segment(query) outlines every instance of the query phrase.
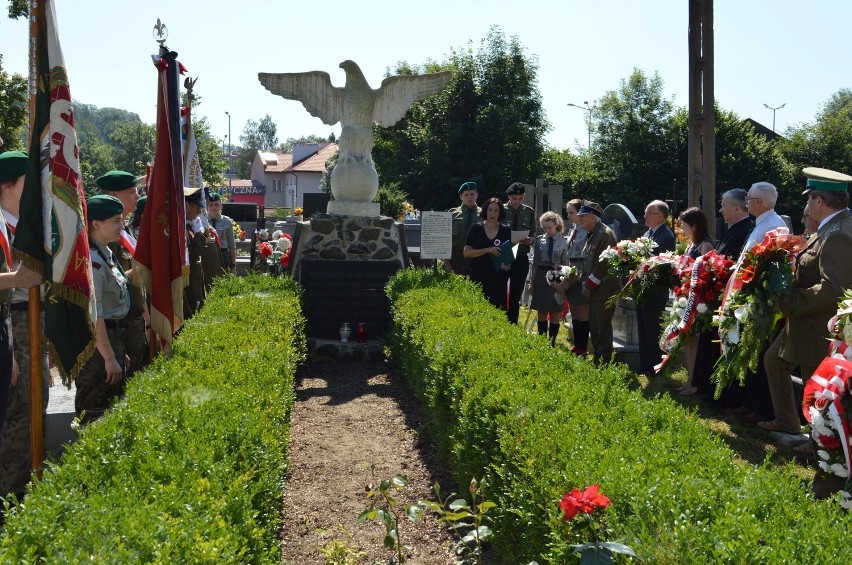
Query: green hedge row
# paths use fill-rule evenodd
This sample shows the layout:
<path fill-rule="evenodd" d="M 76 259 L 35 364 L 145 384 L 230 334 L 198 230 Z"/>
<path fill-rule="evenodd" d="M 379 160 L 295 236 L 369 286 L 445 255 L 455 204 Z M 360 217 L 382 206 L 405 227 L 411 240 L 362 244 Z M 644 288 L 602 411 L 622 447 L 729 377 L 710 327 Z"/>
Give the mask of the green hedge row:
<path fill-rule="evenodd" d="M 458 484 L 466 485 L 473 476 L 488 478 L 490 499 L 497 503 L 494 545 L 506 564 L 526 563 L 533 559 L 556 564 L 573 561 L 571 545 L 591 541 L 579 521 L 562 522 L 558 504 L 563 492 L 597 483 L 612 501 L 605 514 L 608 541 L 620 541 L 633 547 L 643 563 L 847 563 L 852 561 L 852 545 L 848 537 L 850 518 L 835 500 L 816 502 L 791 469 L 738 463 L 733 452 L 694 416 L 665 396 L 649 400 L 627 387 L 628 371 L 620 366 L 599 369 L 506 322 L 504 314 L 488 306 L 477 286 L 456 277 L 409 269 L 391 281 L 387 290 L 392 301 L 393 325 L 388 349 L 428 413 L 428 431 Z"/>
<path fill-rule="evenodd" d="M 11 510 L 0 546 L 0 563 L 280 563 L 281 494 L 287 463 L 289 420 L 294 399 L 294 374 L 306 351 L 298 288 L 289 278 L 254 277 L 246 278 L 227 277 L 218 281 L 204 307 L 182 330 L 168 359 L 160 358 L 128 384 L 126 398 L 91 425 L 32 489 L 21 506 Z"/>

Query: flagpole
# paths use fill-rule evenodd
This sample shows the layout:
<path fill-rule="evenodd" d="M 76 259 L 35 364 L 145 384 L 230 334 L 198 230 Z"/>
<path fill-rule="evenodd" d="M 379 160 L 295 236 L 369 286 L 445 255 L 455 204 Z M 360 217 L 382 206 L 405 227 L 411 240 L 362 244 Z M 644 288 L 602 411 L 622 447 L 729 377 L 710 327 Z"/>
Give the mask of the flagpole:
<path fill-rule="evenodd" d="M 42 372 L 42 328 L 41 319 L 42 315 L 40 287 L 36 286 L 29 289 L 29 317 L 30 403 L 31 433 L 32 469 L 41 478 L 41 468 L 44 461 L 44 438 Z"/>
<path fill-rule="evenodd" d="M 31 456 L 32 469 L 41 479 L 41 467 L 44 461 L 43 422 L 43 400 L 41 376 L 42 372 L 42 357 L 41 353 L 42 331 L 41 318 L 42 314 L 40 286 L 29 288 L 28 299 L 29 349 L 30 418 Z M 35 37 L 39 37 L 38 26 L 41 26 L 45 16 L 45 4 L 41 2 L 31 2 L 30 47 L 29 57 L 30 69 L 29 100 L 30 104 L 28 148 L 32 146 L 32 137 L 39 134 L 35 130 L 35 98 L 40 82 L 38 58 Z"/>

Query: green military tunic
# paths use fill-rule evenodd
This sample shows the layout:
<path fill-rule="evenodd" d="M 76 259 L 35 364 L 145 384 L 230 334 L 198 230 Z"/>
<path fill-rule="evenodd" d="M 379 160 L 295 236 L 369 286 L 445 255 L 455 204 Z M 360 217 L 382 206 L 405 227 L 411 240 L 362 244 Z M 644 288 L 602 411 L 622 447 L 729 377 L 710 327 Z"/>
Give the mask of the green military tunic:
<path fill-rule="evenodd" d="M 594 229 L 589 232 L 583 251 L 584 255 L 581 271 L 581 278 L 583 285 L 591 291 L 590 304 L 590 336 L 594 350 L 594 359 L 596 363 L 609 362 L 614 351 L 613 346 L 613 339 L 612 320 L 614 313 L 614 307 L 608 307 L 606 301 L 619 291 L 619 283 L 616 277 L 607 278 L 609 266 L 606 261 L 600 261 L 599 256 L 606 248 L 615 246 L 617 242 L 613 231 L 603 223 L 599 221 Z"/>
<path fill-rule="evenodd" d="M 479 206 L 467 207 L 463 205 L 448 210 L 452 215 L 452 248 L 451 265 L 454 273 L 466 276 L 470 273 L 470 264 L 469 260 L 463 257 L 463 251 L 469 230 L 471 226 L 482 221 L 480 215 L 481 209 Z"/>

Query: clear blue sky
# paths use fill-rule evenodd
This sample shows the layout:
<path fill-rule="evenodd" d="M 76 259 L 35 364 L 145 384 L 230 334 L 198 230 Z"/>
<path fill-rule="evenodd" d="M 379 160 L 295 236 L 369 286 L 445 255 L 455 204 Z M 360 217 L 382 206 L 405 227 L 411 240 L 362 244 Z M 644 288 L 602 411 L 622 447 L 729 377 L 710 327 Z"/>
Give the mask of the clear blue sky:
<path fill-rule="evenodd" d="M 149 56 L 158 50 L 151 32 L 158 17 L 170 28 L 167 45 L 178 52 L 191 77 L 199 77 L 195 90 L 203 97 L 199 113 L 208 117 L 218 140 L 228 134 L 227 110 L 232 115 L 231 134 L 236 145 L 246 120 L 271 115 L 277 126 L 279 139 L 340 131 L 311 117 L 299 103 L 274 96 L 258 83 L 257 72 L 328 71 L 334 84 L 342 86 L 345 74 L 337 65 L 346 58 L 356 61 L 374 88 L 381 82 L 385 69 L 402 60 L 414 63 L 445 59 L 451 48 L 478 47 L 491 26 L 498 25 L 507 36 L 516 36 L 539 63 L 539 87 L 551 129 L 546 141 L 559 149 L 586 146 L 585 112 L 566 103 L 594 102 L 637 68 L 649 74 L 658 71 L 665 83 L 665 96 L 685 107 L 687 100 L 687 0 L 612 0 L 595 2 L 574 0 L 464 0 L 419 2 L 374 0 L 321 2 L 276 0 L 261 2 L 147 0 L 143 2 L 118 2 L 114 0 L 55 0 L 60 36 L 74 98 L 91 105 L 128 109 L 150 124 L 155 121 L 156 75 Z M 776 112 L 776 130 L 811 121 L 833 92 L 850 86 L 848 28 L 852 15 L 852 3 L 842 0 L 715 0 L 716 98 L 723 107 L 772 127 L 772 112 L 763 106 L 787 105 Z M 26 21 L 0 20 L 0 50 L 5 70 L 26 74 L 28 25 Z"/>

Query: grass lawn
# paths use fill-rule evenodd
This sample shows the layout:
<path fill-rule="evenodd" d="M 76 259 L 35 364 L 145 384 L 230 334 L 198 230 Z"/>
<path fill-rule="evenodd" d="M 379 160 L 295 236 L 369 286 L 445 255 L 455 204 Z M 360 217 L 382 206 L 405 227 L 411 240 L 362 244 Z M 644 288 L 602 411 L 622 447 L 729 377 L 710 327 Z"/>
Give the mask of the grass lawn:
<path fill-rule="evenodd" d="M 674 361 L 666 372 L 651 378 L 634 373 L 633 380 L 627 385 L 642 390 L 645 397 L 651 399 L 666 394 L 685 409 L 696 414 L 709 429 L 720 436 L 730 447 L 740 462 L 760 465 L 768 458 L 773 465 L 790 465 L 797 476 L 807 483 L 811 482 L 816 471 L 803 455 L 795 453 L 791 446 L 786 446 L 776 441 L 776 436 L 755 426 L 742 424 L 731 415 L 724 412 L 702 396 L 684 397 L 677 394 L 675 390 L 686 382 L 687 374 L 681 360 Z M 556 344 L 569 350 L 573 344 L 569 341 L 570 330 L 562 325 Z M 522 326 L 527 318 L 528 310 L 522 306 L 519 319 Z M 530 317 L 530 331 L 535 332 L 535 312 Z"/>

